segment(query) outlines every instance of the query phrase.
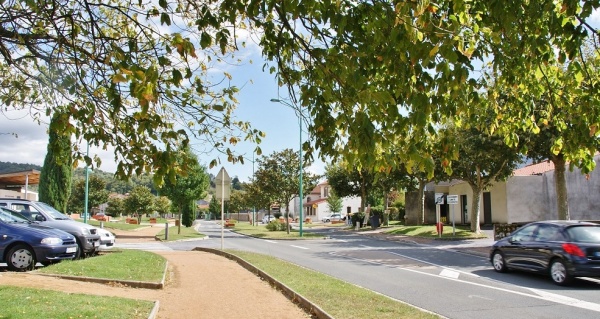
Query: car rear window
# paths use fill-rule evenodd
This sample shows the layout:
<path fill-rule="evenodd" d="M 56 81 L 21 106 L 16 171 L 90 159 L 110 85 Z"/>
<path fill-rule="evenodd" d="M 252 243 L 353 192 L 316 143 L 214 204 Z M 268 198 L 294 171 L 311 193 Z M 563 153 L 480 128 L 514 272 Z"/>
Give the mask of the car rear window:
<path fill-rule="evenodd" d="M 580 226 L 568 227 L 567 232 L 570 238 L 575 242 L 596 243 L 600 244 L 600 225 L 596 226 Z"/>

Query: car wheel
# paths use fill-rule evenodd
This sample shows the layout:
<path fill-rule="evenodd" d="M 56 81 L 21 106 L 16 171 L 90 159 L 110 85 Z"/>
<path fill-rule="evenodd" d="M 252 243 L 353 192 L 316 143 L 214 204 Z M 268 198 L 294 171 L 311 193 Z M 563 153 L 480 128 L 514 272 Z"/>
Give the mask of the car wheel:
<path fill-rule="evenodd" d="M 558 285 L 566 285 L 572 282 L 573 278 L 568 272 L 565 263 L 560 259 L 555 259 L 551 261 L 550 270 L 550 275 L 553 282 Z"/>
<path fill-rule="evenodd" d="M 7 265 L 10 270 L 15 271 L 21 271 L 30 270 L 34 269 L 36 262 L 34 253 L 32 249 L 25 245 L 17 245 L 8 252 L 7 257 Z"/>
<path fill-rule="evenodd" d="M 85 254 L 83 252 L 83 247 L 79 240 L 80 239 L 76 239 L 77 246 L 77 250 L 73 259 L 74 260 L 78 259 L 85 258 Z"/>
<path fill-rule="evenodd" d="M 507 270 L 506 262 L 503 253 L 500 251 L 495 251 L 492 256 L 492 264 L 494 268 L 495 271 L 502 273 L 506 272 Z"/>

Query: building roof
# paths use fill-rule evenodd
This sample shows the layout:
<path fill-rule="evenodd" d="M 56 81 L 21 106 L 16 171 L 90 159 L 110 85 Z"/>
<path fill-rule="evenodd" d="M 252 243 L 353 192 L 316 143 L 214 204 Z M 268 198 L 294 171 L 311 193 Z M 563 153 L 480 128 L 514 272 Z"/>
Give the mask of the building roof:
<path fill-rule="evenodd" d="M 328 200 L 324 198 L 320 198 L 322 199 L 313 200 L 313 201 L 306 202 L 302 205 L 305 207 L 307 207 L 320 204 L 320 203 L 325 202 Z"/>
<path fill-rule="evenodd" d="M 550 161 L 545 161 L 536 164 L 532 164 L 518 169 L 514 171 L 513 172 L 513 176 L 525 176 L 540 175 L 547 172 L 551 171 L 555 169 L 554 164 Z"/>
<path fill-rule="evenodd" d="M 4 173 L 0 174 L 0 184 L 9 185 L 22 186 L 27 184 L 30 185 L 35 185 L 39 184 L 40 175 L 40 171 L 33 169 L 29 170 L 8 173 Z"/>
<path fill-rule="evenodd" d="M 315 187 L 311 192 L 310 190 L 310 194 L 320 194 L 321 192 L 321 188 L 324 186 L 328 185 L 328 184 L 327 180 L 316 185 Z"/>

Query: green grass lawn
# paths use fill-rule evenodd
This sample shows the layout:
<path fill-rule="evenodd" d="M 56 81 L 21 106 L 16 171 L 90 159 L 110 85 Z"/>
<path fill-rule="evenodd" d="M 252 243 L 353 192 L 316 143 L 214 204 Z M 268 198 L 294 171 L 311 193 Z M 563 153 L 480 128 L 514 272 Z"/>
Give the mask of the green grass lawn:
<path fill-rule="evenodd" d="M 56 264 L 41 268 L 38 271 L 42 273 L 73 276 L 84 276 L 109 279 L 135 281 L 159 282 L 162 280 L 166 262 L 165 258 L 157 254 L 145 251 L 135 250 L 115 250 L 109 253 L 89 258 L 77 260 L 66 260 Z"/>
<path fill-rule="evenodd" d="M 149 301 L 139 300 L 115 297 L 98 296 L 67 293 L 48 290 L 17 287 L 0 285 L 0 319 L 60 318 L 101 318 L 105 319 L 138 318 L 148 318 L 155 303 Z"/>
<path fill-rule="evenodd" d="M 134 318 L 148 318 L 153 307 L 154 302 L 122 298 L 68 293 L 39 289 L 0 285 L 0 319 L 61 318 L 103 318 L 107 319 Z M 74 261 L 65 261 L 39 269 L 38 272 L 48 274 L 91 277 L 118 280 L 159 282 L 163 279 L 166 263 L 166 259 L 154 253 L 135 250 L 117 250 L 107 254 Z"/>

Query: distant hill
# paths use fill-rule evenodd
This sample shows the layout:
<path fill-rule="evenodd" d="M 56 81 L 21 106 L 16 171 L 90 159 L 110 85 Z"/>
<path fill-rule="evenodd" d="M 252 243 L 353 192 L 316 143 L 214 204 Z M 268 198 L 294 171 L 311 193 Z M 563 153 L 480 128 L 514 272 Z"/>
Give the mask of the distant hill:
<path fill-rule="evenodd" d="M 15 163 L 11 162 L 1 162 L 0 160 L 0 173 L 8 173 L 22 171 L 30 170 L 34 169 L 40 171 L 42 167 L 38 165 L 32 164 Z"/>

